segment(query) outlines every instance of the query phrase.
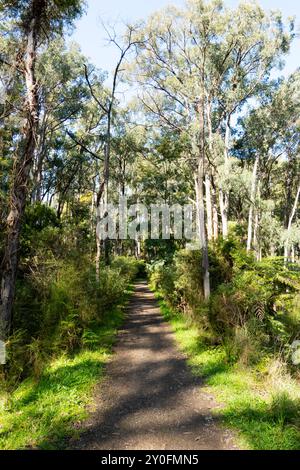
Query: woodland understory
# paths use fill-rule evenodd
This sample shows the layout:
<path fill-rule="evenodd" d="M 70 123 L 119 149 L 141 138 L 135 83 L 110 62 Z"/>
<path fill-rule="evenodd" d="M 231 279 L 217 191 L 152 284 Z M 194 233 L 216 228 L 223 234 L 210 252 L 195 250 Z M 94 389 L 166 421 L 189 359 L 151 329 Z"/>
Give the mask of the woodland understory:
<path fill-rule="evenodd" d="M 121 36 L 107 25 L 108 40 L 120 54 L 112 74 L 96 68 L 67 35 L 84 11 L 85 3 L 79 0 L 0 0 L 0 311 L 0 339 L 6 344 L 7 360 L 0 368 L 0 448 L 23 448 L 37 445 L 52 446 L 42 438 L 48 431 L 53 447 L 69 430 L 69 423 L 84 415 L 82 395 L 90 393 L 110 352 L 116 331 L 122 322 L 122 310 L 136 276 L 147 276 L 151 287 L 161 300 L 161 310 L 171 322 L 195 373 L 207 378 L 207 384 L 226 406 L 221 412 L 226 424 L 240 432 L 246 448 L 299 449 L 300 445 L 300 259 L 300 94 L 300 69 L 285 78 L 281 72 L 296 33 L 295 19 L 283 20 L 280 12 L 267 12 L 254 2 L 244 2 L 233 11 L 220 0 L 189 0 L 183 10 L 171 6 L 135 24 L 125 25 Z M 142 235 L 136 239 L 101 240 L 96 228 L 107 214 L 108 203 L 118 204 L 119 198 L 126 196 L 129 204 L 193 204 L 197 232 L 196 249 L 190 250 L 188 240 L 152 240 Z M 66 401 L 74 390 L 74 402 Z"/>

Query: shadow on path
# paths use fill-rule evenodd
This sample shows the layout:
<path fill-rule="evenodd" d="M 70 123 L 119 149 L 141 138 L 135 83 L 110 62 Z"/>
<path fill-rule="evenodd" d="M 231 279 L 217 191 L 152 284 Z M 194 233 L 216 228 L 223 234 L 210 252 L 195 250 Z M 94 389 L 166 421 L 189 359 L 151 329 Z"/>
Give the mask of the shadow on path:
<path fill-rule="evenodd" d="M 171 328 L 163 319 L 153 294 L 149 290 L 145 281 L 136 285 L 135 293 L 130 303 L 124 328 L 120 331 L 113 361 L 108 365 L 106 380 L 99 385 L 96 396 L 96 411 L 92 413 L 89 420 L 83 424 L 80 439 L 71 441 L 70 448 L 77 449 L 135 450 L 139 449 L 166 450 L 235 449 L 229 432 L 221 428 L 211 414 L 211 410 L 215 405 L 211 397 L 202 391 L 200 379 L 193 376 L 187 366 L 185 358 L 176 346 Z"/>

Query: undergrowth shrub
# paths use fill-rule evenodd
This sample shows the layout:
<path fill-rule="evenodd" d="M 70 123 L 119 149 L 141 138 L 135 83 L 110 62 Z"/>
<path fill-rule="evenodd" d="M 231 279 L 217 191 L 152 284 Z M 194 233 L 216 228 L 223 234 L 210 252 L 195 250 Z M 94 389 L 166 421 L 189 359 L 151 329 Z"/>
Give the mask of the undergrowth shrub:
<path fill-rule="evenodd" d="M 178 302 L 179 296 L 175 288 L 175 280 L 176 276 L 175 269 L 173 263 L 169 264 L 163 260 L 161 261 L 157 261 L 147 266 L 147 269 L 151 288 L 160 292 L 160 293 L 168 303 L 174 307 L 176 307 Z"/>
<path fill-rule="evenodd" d="M 273 292 L 269 285 L 265 283 L 263 278 L 257 273 L 253 271 L 244 271 L 234 277 L 230 283 L 221 285 L 212 297 L 210 304 L 210 317 L 212 325 L 218 330 L 223 331 L 245 324 L 250 318 L 255 317 L 262 321 L 270 311 Z"/>
<path fill-rule="evenodd" d="M 139 275 L 143 275 L 145 271 L 145 264 L 143 260 L 138 260 L 134 258 L 130 258 L 123 256 L 118 256 L 113 259 L 111 266 L 112 268 L 118 270 L 120 275 L 126 278 L 128 282 L 132 281 L 135 277 Z"/>
<path fill-rule="evenodd" d="M 253 364 L 269 352 L 284 351 L 287 358 L 290 354 L 290 343 L 300 338 L 300 268 L 294 265 L 284 266 L 283 258 L 267 258 L 260 262 L 255 261 L 253 254 L 247 252 L 236 237 L 231 235 L 228 240 L 220 239 L 209 246 L 211 293 L 209 301 L 204 303 L 202 288 L 202 258 L 201 251 L 179 250 L 171 260 L 154 262 L 148 269 L 151 286 L 160 292 L 169 305 L 190 318 L 201 328 L 203 337 L 208 335 L 212 344 L 223 344 L 229 362 L 238 362 L 244 365 Z"/>
<path fill-rule="evenodd" d="M 21 380 L 33 374 L 38 378 L 48 361 L 54 356 L 62 354 L 71 354 L 77 349 L 95 344 L 94 332 L 97 325 L 106 326 L 110 320 L 109 315 L 117 316 L 117 306 L 122 303 L 127 286 L 143 268 L 143 262 L 127 257 L 114 257 L 110 266 L 101 265 L 98 281 L 93 260 L 94 236 L 90 229 L 90 213 L 89 202 L 74 201 L 69 206 L 67 212 L 59 219 L 53 209 L 46 205 L 39 203 L 27 205 L 23 222 L 20 244 L 20 258 L 13 315 L 13 332 L 7 342 L 7 352 L 8 360 L 6 366 L 0 366 L 0 379 L 5 386 L 12 387 Z"/>
<path fill-rule="evenodd" d="M 8 364 L 2 370 L 2 377 L 8 386 L 12 386 L 22 379 L 32 374 L 39 376 L 48 360 L 52 357 L 62 353 L 69 354 L 82 347 L 89 347 L 92 343 L 92 326 L 96 324 L 106 324 L 107 316 L 118 305 L 122 303 L 127 286 L 135 277 L 139 268 L 139 263 L 129 258 L 115 259 L 110 267 L 101 265 L 99 280 L 97 280 L 94 265 L 86 255 L 78 259 L 71 257 L 63 260 L 47 259 L 39 264 L 19 281 L 14 309 L 14 332 L 7 343 Z"/>
<path fill-rule="evenodd" d="M 182 250 L 176 254 L 174 261 L 176 275 L 175 288 L 179 294 L 180 298 L 180 306 L 185 313 L 192 315 L 201 304 L 203 301 L 203 295 L 201 287 L 202 283 L 201 251 L 196 251 Z"/>
<path fill-rule="evenodd" d="M 252 318 L 242 325 L 237 326 L 226 332 L 222 337 L 222 344 L 226 354 L 227 362 L 232 363 L 232 364 L 237 362 L 242 366 L 248 366 L 256 364 L 262 359 L 264 352 L 264 347 L 268 346 L 269 337 L 266 333 L 262 324 L 257 318 Z"/>

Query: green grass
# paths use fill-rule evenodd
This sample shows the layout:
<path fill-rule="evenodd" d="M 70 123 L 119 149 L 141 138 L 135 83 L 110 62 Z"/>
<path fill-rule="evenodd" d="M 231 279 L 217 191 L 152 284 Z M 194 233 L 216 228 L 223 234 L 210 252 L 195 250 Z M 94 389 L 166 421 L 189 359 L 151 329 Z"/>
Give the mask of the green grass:
<path fill-rule="evenodd" d="M 267 358 L 255 367 L 243 367 L 237 364 L 228 364 L 226 360 L 226 354 L 223 346 L 213 347 L 206 345 L 197 326 L 183 316 L 172 312 L 164 301 L 160 300 L 160 308 L 165 318 L 171 323 L 181 350 L 188 356 L 188 362 L 194 374 L 204 377 L 207 390 L 215 396 L 217 400 L 222 406 L 215 411 L 225 426 L 236 431 L 239 448 L 262 450 L 300 450 L 300 394 L 299 385 L 290 377 L 280 370 L 280 365 L 272 371 L 272 365 L 276 364 L 275 359 Z"/>
<path fill-rule="evenodd" d="M 103 326 L 95 325 L 91 328 L 93 338 L 99 338 L 87 349 L 78 351 L 71 358 L 63 355 L 55 359 L 46 367 L 38 380 L 31 378 L 24 381 L 14 390 L 10 396 L 0 396 L 0 449 L 21 449 L 33 447 L 43 449 L 60 449 L 66 446 L 68 438 L 76 434 L 74 424 L 85 419 L 88 413 L 87 406 L 92 404 L 94 387 L 102 379 L 104 372 L 104 367 L 111 355 L 112 346 L 117 330 L 123 320 L 122 308 L 119 308 L 108 314 Z"/>

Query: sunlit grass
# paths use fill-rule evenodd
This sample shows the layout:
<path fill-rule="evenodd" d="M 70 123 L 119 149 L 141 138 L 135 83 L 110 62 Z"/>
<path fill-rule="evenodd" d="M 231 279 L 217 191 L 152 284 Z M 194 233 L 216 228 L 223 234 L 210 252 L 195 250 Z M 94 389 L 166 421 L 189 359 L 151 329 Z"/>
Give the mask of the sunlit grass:
<path fill-rule="evenodd" d="M 214 411 L 226 427 L 236 430 L 239 446 L 242 448 L 262 450 L 291 450 L 300 449 L 300 395 L 299 384 L 295 383 L 291 378 L 280 371 L 277 375 L 272 368 L 272 360 L 266 360 L 255 367 L 244 367 L 227 363 L 225 350 L 222 346 L 212 347 L 206 345 L 197 326 L 180 314 L 174 314 L 163 301 L 160 301 L 161 310 L 167 320 L 171 323 L 181 350 L 187 355 L 189 364 L 195 374 L 204 377 L 207 390 L 215 396 L 221 406 Z"/>
<path fill-rule="evenodd" d="M 119 309 L 109 314 L 104 326 L 94 326 L 94 332 L 98 339 L 98 344 L 92 345 L 91 349 L 79 351 L 71 357 L 62 355 L 51 362 L 37 382 L 33 377 L 28 379 L 21 383 L 17 389 L 9 396 L 3 397 L 0 403 L 0 449 L 18 449 L 29 448 L 52 449 L 63 448 L 67 443 L 67 438 L 77 433 L 74 425 L 87 417 L 87 406 L 92 403 L 93 390 L 95 386 L 103 376 L 105 366 L 111 354 L 111 348 L 117 331 L 117 327 L 121 324 L 123 315 Z"/>

